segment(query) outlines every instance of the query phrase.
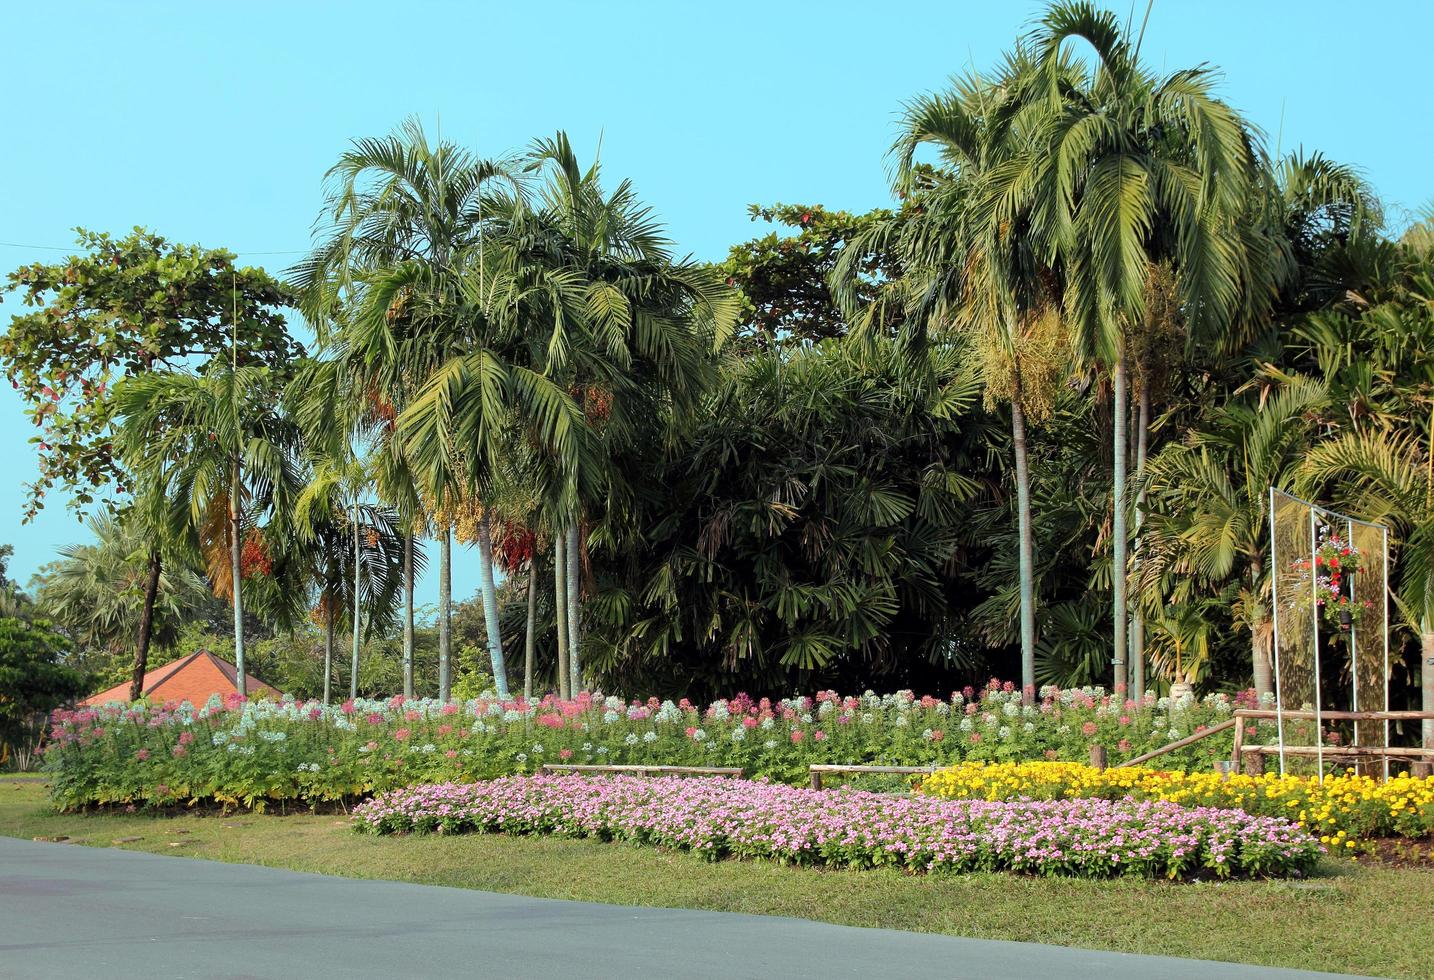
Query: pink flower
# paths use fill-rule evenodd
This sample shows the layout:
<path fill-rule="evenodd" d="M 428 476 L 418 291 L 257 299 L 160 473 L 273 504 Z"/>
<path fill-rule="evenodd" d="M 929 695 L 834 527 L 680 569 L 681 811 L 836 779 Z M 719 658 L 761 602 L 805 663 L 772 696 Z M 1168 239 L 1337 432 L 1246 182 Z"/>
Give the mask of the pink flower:
<path fill-rule="evenodd" d="M 755 717 L 748 716 L 744 718 L 742 723 L 745 729 L 755 729 L 759 723 Z"/>
<path fill-rule="evenodd" d="M 445 737 L 453 731 L 453 726 L 450 724 L 444 724 L 439 726 L 437 732 L 440 737 Z"/>
<path fill-rule="evenodd" d="M 451 704 L 445 704 L 440 713 L 445 716 L 457 713 L 459 709 L 457 705 Z"/>
<path fill-rule="evenodd" d="M 825 741 L 827 737 L 826 733 L 822 730 L 818 729 L 813 734 L 814 741 Z"/>
<path fill-rule="evenodd" d="M 799 729 L 796 729 L 791 732 L 790 737 L 791 741 L 795 744 L 800 743 L 804 738 L 804 732 Z"/>
<path fill-rule="evenodd" d="M 1131 749 L 1131 742 L 1127 739 L 1122 738 L 1118 743 L 1118 749 L 1122 752 L 1129 752 Z"/>
<path fill-rule="evenodd" d="M 932 741 L 941 742 L 944 738 L 944 731 L 940 729 L 933 729 L 931 737 Z"/>
<path fill-rule="evenodd" d="M 376 712 L 371 712 L 366 717 L 367 722 L 371 725 L 378 725 L 383 723 L 383 714 Z"/>
<path fill-rule="evenodd" d="M 409 728 L 400 728 L 395 731 L 394 736 L 396 740 L 401 741 L 407 740 L 411 734 Z"/>
<path fill-rule="evenodd" d="M 179 745 L 190 745 L 194 740 L 194 734 L 190 731 L 184 731 L 179 735 L 178 739 Z"/>
<path fill-rule="evenodd" d="M 1082 726 L 1082 731 L 1085 736 L 1094 736 L 1098 730 L 1098 726 L 1093 722 L 1087 721 Z"/>
<path fill-rule="evenodd" d="M 571 758 L 573 754 L 572 750 L 564 748 L 559 751 L 559 756 L 561 760 L 565 761 Z"/>
<path fill-rule="evenodd" d="M 458 754 L 456 750 L 450 750 L 445 751 L 445 756 L 450 759 L 456 758 Z"/>
<path fill-rule="evenodd" d="M 175 745 L 171 751 L 172 756 L 176 758 L 181 758 L 187 755 L 188 751 L 183 745 Z"/>
<path fill-rule="evenodd" d="M 139 761 L 144 761 L 151 757 L 148 749 L 142 748 L 135 753 L 135 758 Z"/>

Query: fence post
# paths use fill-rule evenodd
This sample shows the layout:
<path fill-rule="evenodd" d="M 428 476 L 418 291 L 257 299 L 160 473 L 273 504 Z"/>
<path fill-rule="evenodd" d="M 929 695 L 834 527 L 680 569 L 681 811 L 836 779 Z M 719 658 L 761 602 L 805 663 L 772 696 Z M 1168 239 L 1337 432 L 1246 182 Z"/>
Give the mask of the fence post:
<path fill-rule="evenodd" d="M 1106 748 L 1102 745 L 1096 744 L 1090 745 L 1090 765 L 1094 768 L 1100 770 L 1105 770 L 1108 765 L 1108 756 Z"/>
<path fill-rule="evenodd" d="M 815 770 L 810 770 L 810 785 L 813 790 L 820 790 L 822 787 L 822 772 Z"/>
<path fill-rule="evenodd" d="M 1245 750 L 1242 754 L 1242 771 L 1246 774 L 1254 776 L 1263 775 L 1265 770 L 1265 761 L 1263 752 L 1251 750 Z"/>
<path fill-rule="evenodd" d="M 1426 778 L 1434 776 L 1434 763 L 1426 760 L 1419 760 L 1411 763 L 1410 771 L 1410 775 L 1415 778 Z"/>

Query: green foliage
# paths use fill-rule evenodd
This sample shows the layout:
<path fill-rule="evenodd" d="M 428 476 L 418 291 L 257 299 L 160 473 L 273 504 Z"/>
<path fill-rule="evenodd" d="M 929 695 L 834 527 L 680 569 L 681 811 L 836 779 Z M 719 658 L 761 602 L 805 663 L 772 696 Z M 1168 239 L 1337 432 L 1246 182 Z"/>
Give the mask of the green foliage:
<path fill-rule="evenodd" d="M 29 751 L 37 733 L 43 730 L 45 715 L 86 692 L 87 677 L 61 662 L 69 649 L 69 642 L 42 619 L 29 622 L 11 617 L 0 617 L 0 762 L 4 761 L 11 751 Z"/>
<path fill-rule="evenodd" d="M 28 487 L 27 520 L 42 507 L 47 492 L 56 485 L 69 491 L 70 505 L 83 509 L 99 498 L 110 504 L 122 499 L 130 480 L 112 445 L 113 393 L 116 382 L 153 371 L 181 369 L 224 354 L 238 331 L 242 361 L 282 365 L 303 351 L 288 336 L 280 309 L 292 300 L 286 288 L 260 269 L 237 267 L 233 253 L 171 243 L 138 227 L 122 239 L 77 228 L 80 253 L 57 263 L 36 263 L 11 272 L 3 292 L 17 292 L 28 310 L 15 316 L 0 342 L 0 358 L 39 432 L 31 439 L 40 453 L 40 479 Z"/>
<path fill-rule="evenodd" d="M 890 340 L 869 348 L 854 342 L 825 341 L 809 349 L 761 353 L 736 364 L 712 396 L 691 439 L 665 459 L 647 454 L 624 463 L 651 476 L 638 531 L 644 550 L 607 556 L 591 611 L 603 676 L 633 683 L 660 677 L 682 691 L 725 692 L 734 681 L 776 690 L 800 679 L 859 678 L 949 658 L 950 569 L 955 561 L 962 505 L 976 489 L 964 473 L 978 387 L 952 346 L 932 351 L 927 374 L 908 372 Z"/>
<path fill-rule="evenodd" d="M 795 233 L 778 230 L 733 246 L 717 269 L 740 294 L 742 304 L 735 341 L 739 350 L 765 349 L 783 342 L 803 343 L 844 336 L 851 328 L 835 303 L 828 281 L 843 256 L 855 288 L 854 303 L 865 303 L 873 299 L 882 280 L 896 276 L 898 269 L 893 255 L 868 237 L 869 230 L 893 217 L 891 212 L 882 208 L 861 215 L 829 210 L 819 205 L 758 205 L 748 206 L 750 219 L 774 224 Z"/>
<path fill-rule="evenodd" d="M 43 566 L 33 581 L 36 609 L 68 637 L 75 649 L 70 661 L 82 664 L 101 681 L 117 683 L 132 670 L 134 638 L 137 632 L 148 563 L 147 537 L 136 529 L 133 520 L 122 520 L 106 513 L 90 517 L 86 525 L 95 541 L 61 547 L 57 560 Z M 203 578 L 182 564 L 168 566 L 161 576 L 154 609 L 153 640 L 158 647 L 171 647 L 185 624 L 200 623 L 216 625 L 222 621 L 226 610 L 213 596 Z"/>

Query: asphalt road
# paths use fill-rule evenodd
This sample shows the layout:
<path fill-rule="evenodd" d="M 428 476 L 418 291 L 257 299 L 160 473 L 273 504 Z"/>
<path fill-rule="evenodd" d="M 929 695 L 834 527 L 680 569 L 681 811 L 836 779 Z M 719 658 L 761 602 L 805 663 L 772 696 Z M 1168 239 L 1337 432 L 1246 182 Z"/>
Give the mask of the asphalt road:
<path fill-rule="evenodd" d="M 1272 980 L 1332 975 L 831 925 L 796 919 L 698 911 L 609 906 L 392 882 L 359 880 L 99 848 L 0 838 L 0 978 L 254 977 L 294 979 L 336 977 L 662 977 L 761 978 L 836 977 L 1043 978 Z"/>

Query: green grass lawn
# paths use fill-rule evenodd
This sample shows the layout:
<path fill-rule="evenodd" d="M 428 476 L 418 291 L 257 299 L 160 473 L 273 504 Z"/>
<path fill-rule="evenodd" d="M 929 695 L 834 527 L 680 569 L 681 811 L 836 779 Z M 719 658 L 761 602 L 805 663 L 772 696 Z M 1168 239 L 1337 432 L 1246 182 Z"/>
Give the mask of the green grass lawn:
<path fill-rule="evenodd" d="M 846 924 L 1399 977 L 1429 977 L 1434 966 L 1434 870 L 1363 866 L 1344 859 L 1325 861 L 1313 879 L 1292 882 L 1164 883 L 1023 878 L 1006 874 L 914 877 L 891 871 L 821 871 L 733 861 L 710 864 L 693 856 L 588 840 L 486 836 L 379 838 L 353 834 L 342 815 L 194 814 L 157 817 L 138 814 L 58 814 L 50 810 L 42 783 L 0 779 L 0 834 L 28 838 L 67 835 L 79 843 L 363 878 L 379 878 L 618 904 L 680 907 L 802 917 Z"/>

